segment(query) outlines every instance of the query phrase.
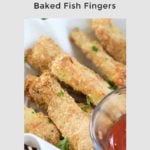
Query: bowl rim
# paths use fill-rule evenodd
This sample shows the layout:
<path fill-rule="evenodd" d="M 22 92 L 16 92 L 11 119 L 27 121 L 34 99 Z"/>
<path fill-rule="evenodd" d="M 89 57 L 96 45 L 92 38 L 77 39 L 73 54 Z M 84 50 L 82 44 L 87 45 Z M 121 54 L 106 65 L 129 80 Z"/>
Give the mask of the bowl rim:
<path fill-rule="evenodd" d="M 117 89 L 112 91 L 102 98 L 102 100 L 98 103 L 93 112 L 90 120 L 90 136 L 94 145 L 96 144 L 96 147 L 100 150 L 102 150 L 94 136 L 93 131 L 94 127 L 93 129 L 94 125 L 93 124 L 95 117 L 94 117 L 96 113 L 102 104 L 104 103 L 105 99 L 108 99 L 106 98 L 115 93 L 116 93 L 121 90 L 126 89 L 126 86 L 122 86 L 124 87 L 117 88 Z"/>

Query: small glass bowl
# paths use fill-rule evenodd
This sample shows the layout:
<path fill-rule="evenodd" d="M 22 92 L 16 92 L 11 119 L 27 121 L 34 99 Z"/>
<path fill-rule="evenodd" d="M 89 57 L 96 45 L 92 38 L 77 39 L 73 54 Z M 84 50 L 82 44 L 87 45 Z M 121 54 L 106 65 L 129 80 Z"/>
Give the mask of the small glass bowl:
<path fill-rule="evenodd" d="M 126 115 L 126 87 L 123 87 L 116 90 L 115 90 L 103 98 L 99 103 L 94 110 L 90 123 L 90 132 L 91 138 L 93 142 L 94 146 L 96 150 L 103 150 L 107 149 L 106 145 L 108 133 L 113 126 L 121 117 Z"/>

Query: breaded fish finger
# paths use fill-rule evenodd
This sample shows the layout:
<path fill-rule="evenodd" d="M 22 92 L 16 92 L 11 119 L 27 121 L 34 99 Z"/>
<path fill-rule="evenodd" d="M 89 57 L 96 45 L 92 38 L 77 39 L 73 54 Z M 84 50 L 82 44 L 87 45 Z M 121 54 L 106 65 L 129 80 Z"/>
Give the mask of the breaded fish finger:
<path fill-rule="evenodd" d="M 52 39 L 46 38 L 43 36 L 41 36 L 39 42 L 36 43 L 32 49 L 30 49 L 26 50 L 25 54 L 25 58 L 26 62 L 30 64 L 32 67 L 41 72 L 43 72 L 43 71 L 48 69 L 48 64 L 52 62 L 53 59 L 62 52 L 60 48 L 60 47 L 57 46 Z"/>
<path fill-rule="evenodd" d="M 24 109 L 24 129 L 26 133 L 32 133 L 51 143 L 55 145 L 59 142 L 60 138 L 60 134 L 58 130 L 54 124 L 47 118 L 49 117 L 45 115 L 41 112 L 37 113 L 31 108 L 29 108 L 25 106 Z"/>
<path fill-rule="evenodd" d="M 95 105 L 97 105 L 105 95 L 106 95 L 111 91 L 107 82 L 106 82 L 97 74 L 93 71 L 79 63 L 75 58 L 69 56 L 64 54 L 65 55 L 61 55 L 55 59 L 50 67 L 51 73 L 55 76 L 61 81 L 62 81 L 71 86 L 74 90 L 82 92 L 84 94 L 90 98 L 92 103 Z"/>
<path fill-rule="evenodd" d="M 26 77 L 25 82 L 25 88 L 24 86 L 25 92 L 25 96 L 27 96 L 29 101 L 31 101 L 37 105 L 37 106 L 45 111 L 47 111 L 48 107 L 47 103 L 45 103 L 40 95 L 39 96 L 35 96 L 36 93 L 37 95 L 37 90 L 36 92 L 34 88 L 31 87 L 35 84 L 36 80 L 38 83 L 38 77 L 34 75 L 30 74 L 29 73 Z M 90 116 L 93 110 L 92 107 L 87 105 L 83 103 L 77 103 L 77 104 L 84 112 Z M 57 94 L 62 95 L 63 95 L 63 91 L 61 91 Z M 33 94 L 30 94 L 31 93 Z"/>
<path fill-rule="evenodd" d="M 126 66 L 123 64 L 116 61 L 104 51 L 101 45 L 97 41 L 93 40 L 86 34 L 77 29 L 75 29 L 71 32 L 70 36 L 71 40 L 86 54 L 87 58 L 89 58 L 95 65 L 109 80 L 113 81 L 116 85 L 121 86 L 125 86 L 126 84 Z"/>
<path fill-rule="evenodd" d="M 97 105 L 100 100 L 107 94 L 112 91 L 109 88 L 109 84 L 108 84 L 97 74 L 93 71 L 78 62 L 75 58 L 71 57 L 61 50 L 58 45 L 57 46 L 53 40 L 42 37 L 42 40 L 40 40 L 40 43 L 42 43 L 48 49 L 44 49 L 40 50 L 37 48 L 33 48 L 33 49 L 30 53 L 32 54 L 30 55 L 29 56 L 29 51 L 26 52 L 27 60 L 28 63 L 36 69 L 37 69 L 41 72 L 45 71 L 44 70 L 48 70 L 48 64 L 51 71 L 60 81 L 62 81 L 72 87 L 74 90 L 79 91 L 84 94 L 88 96 L 91 98 L 91 102 L 95 105 Z M 43 55 L 44 54 L 42 53 L 47 54 L 42 57 L 42 59 L 39 57 Z M 38 54 L 39 55 L 34 55 L 34 54 Z M 36 46 L 38 43 L 34 45 Z M 44 69 L 43 68 L 42 66 L 44 66 Z M 41 41 L 45 41 L 43 42 L 41 42 Z M 55 55 L 54 56 L 54 57 L 51 56 Z M 51 48 L 48 47 L 53 47 Z"/>
<path fill-rule="evenodd" d="M 104 19 L 93 19 L 92 22 L 92 28 L 96 36 L 100 41 L 100 42 L 105 50 L 116 60 L 124 64 L 126 64 L 126 41 L 125 37 L 119 28 L 112 24 L 112 19 L 106 19 L 102 18 Z"/>
<path fill-rule="evenodd" d="M 39 92 L 35 90 L 36 89 L 31 87 L 34 86 L 38 80 L 39 80 L 37 76 L 30 74 L 26 76 L 24 85 L 25 95 L 26 96 L 28 97 L 28 101 L 29 100 L 36 104 L 38 107 L 43 109 L 47 111 L 48 107 L 48 106 L 42 99 L 41 95 L 37 93 Z"/>
<path fill-rule="evenodd" d="M 48 114 L 51 119 L 62 134 L 62 136 L 68 138 L 71 150 L 87 150 L 87 144 L 88 146 L 88 150 L 94 150 L 92 142 L 89 133 L 89 123 L 90 119 L 80 108 L 75 102 L 73 98 L 64 90 L 63 90 L 58 82 L 55 78 L 51 76 L 49 72 L 48 71 L 43 73 L 39 78 L 38 76 L 35 83 L 33 80 L 31 88 L 28 84 L 28 94 L 32 95 L 31 97 L 35 98 L 36 100 L 40 95 L 40 97 L 48 106 Z M 28 77 L 25 81 L 27 82 Z"/>

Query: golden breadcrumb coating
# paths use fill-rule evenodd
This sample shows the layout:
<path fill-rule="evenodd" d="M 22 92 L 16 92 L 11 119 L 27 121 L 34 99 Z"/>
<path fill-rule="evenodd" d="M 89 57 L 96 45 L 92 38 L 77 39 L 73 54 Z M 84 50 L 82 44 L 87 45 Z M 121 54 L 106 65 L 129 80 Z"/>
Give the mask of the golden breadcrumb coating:
<path fill-rule="evenodd" d="M 31 87 L 33 86 L 38 82 L 39 78 L 37 76 L 30 74 L 28 74 L 25 79 L 25 84 L 24 82 L 25 87 L 24 88 L 25 92 L 25 96 L 27 96 L 29 101 L 31 101 L 37 105 L 38 107 L 43 109 L 47 111 L 48 107 L 48 106 L 43 100 L 40 94 L 38 94 L 38 91 L 34 88 Z"/>
<path fill-rule="evenodd" d="M 54 124 L 47 118 L 49 117 L 45 115 L 41 112 L 37 113 L 31 108 L 29 108 L 25 106 L 24 109 L 24 129 L 26 133 L 32 133 L 51 143 L 55 145 L 59 142 L 60 138 L 60 134 L 58 130 Z"/>
<path fill-rule="evenodd" d="M 39 42 L 36 43 L 32 49 L 30 49 L 26 50 L 25 54 L 26 62 L 30 64 L 32 67 L 41 72 L 43 72 L 43 71 L 48 69 L 48 64 L 50 64 L 55 57 L 61 53 L 61 48 L 56 45 L 58 44 L 55 44 L 53 40 L 49 38 L 45 38 L 44 36 L 41 36 Z"/>
<path fill-rule="evenodd" d="M 100 76 L 93 71 L 81 64 L 74 58 L 68 55 L 64 52 L 57 46 L 53 40 L 42 37 L 42 41 L 40 38 L 40 43 L 42 43 L 48 49 L 42 48 L 44 49 L 37 48 L 38 42 L 35 46 L 32 51 L 31 55 L 28 55 L 28 50 L 26 53 L 27 58 L 27 62 L 33 67 L 41 72 L 45 71 L 43 70 L 48 70 L 50 67 L 50 72 L 54 75 L 61 81 L 62 81 L 72 87 L 74 90 L 79 91 L 84 94 L 88 96 L 91 100 L 91 102 L 95 105 L 97 105 L 100 100 L 111 91 L 109 88 L 109 84 L 103 80 Z M 39 57 L 43 55 L 42 59 Z M 39 55 L 34 55 L 34 54 L 38 54 Z M 49 64 L 49 68 L 48 69 L 48 64 Z"/>
<path fill-rule="evenodd" d="M 113 81 L 116 85 L 121 86 L 125 86 L 126 84 L 126 66 L 123 64 L 116 61 L 104 51 L 101 45 L 96 41 L 92 39 L 86 34 L 77 29 L 73 29 L 70 35 L 71 40 L 86 54 L 87 58 L 89 58 L 95 65 L 109 80 Z"/>
<path fill-rule="evenodd" d="M 26 77 L 25 82 L 25 88 L 24 86 L 25 92 L 25 96 L 29 99 L 27 100 L 31 101 L 37 105 L 37 106 L 45 111 L 47 111 L 48 107 L 48 104 L 44 102 L 41 96 L 37 94 L 38 92 L 33 88 L 32 87 L 37 81 L 38 83 L 38 77 L 34 75 L 30 74 L 29 73 Z M 77 104 L 84 112 L 90 116 L 91 116 L 92 111 L 93 111 L 92 107 L 87 105 L 83 103 L 77 103 Z M 62 95 L 61 94 L 63 95 L 63 91 L 62 91 L 58 94 Z"/>
<path fill-rule="evenodd" d="M 48 106 L 48 115 L 62 134 L 62 136 L 68 138 L 69 140 L 70 148 L 73 150 L 87 150 L 87 144 L 88 146 L 88 150 L 94 150 L 92 142 L 89 133 L 89 123 L 90 119 L 80 108 L 75 102 L 73 98 L 64 90 L 61 87 L 57 80 L 52 76 L 50 74 L 47 70 L 41 76 L 36 78 L 36 82 L 33 81 L 31 85 L 32 86 L 28 85 L 28 91 L 27 93 L 31 95 L 32 98 L 37 99 L 40 97 L 44 103 L 45 102 Z M 27 76 L 26 82 L 28 82 L 28 77 Z"/>
<path fill-rule="evenodd" d="M 56 76 L 59 80 L 64 82 L 72 87 L 74 90 L 79 91 L 86 95 L 90 98 L 92 103 L 95 105 L 97 105 L 105 95 L 112 91 L 108 88 L 109 86 L 100 76 L 93 71 L 79 63 L 75 58 L 69 56 L 64 54 L 65 55 L 60 55 L 55 59 L 50 67 L 51 73 Z"/>
<path fill-rule="evenodd" d="M 105 50 L 116 60 L 124 64 L 126 64 L 126 41 L 125 37 L 119 28 L 112 24 L 112 19 L 93 19 L 92 22 L 92 28 L 96 36 L 100 41 L 100 42 Z"/>

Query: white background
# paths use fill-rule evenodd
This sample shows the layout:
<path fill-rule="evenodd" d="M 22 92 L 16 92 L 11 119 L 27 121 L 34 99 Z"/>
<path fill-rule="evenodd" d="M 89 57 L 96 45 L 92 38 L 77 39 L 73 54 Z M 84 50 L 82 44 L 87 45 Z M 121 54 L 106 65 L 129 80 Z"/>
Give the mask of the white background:
<path fill-rule="evenodd" d="M 24 47 L 23 40 L 23 30 L 24 32 L 23 24 L 24 18 L 33 17 L 40 17 L 38 18 L 47 17 L 75 17 L 79 18 L 90 17 L 109 17 L 114 18 L 114 17 L 127 19 L 127 65 L 127 90 L 128 88 L 127 105 L 128 114 L 127 127 L 128 132 L 127 141 L 127 150 L 149 150 L 150 148 L 149 140 L 150 126 L 149 116 L 150 112 L 150 107 L 149 103 L 150 99 L 149 85 L 150 81 L 150 73 L 149 68 L 150 60 L 149 58 L 150 54 L 149 49 L 150 51 L 149 37 L 150 33 L 149 10 L 149 5 L 148 0 L 139 1 L 135 0 L 116 1 L 119 7 L 117 10 L 112 12 L 108 11 L 101 12 L 95 11 L 86 12 L 84 11 L 56 11 L 37 11 L 33 10 L 32 4 L 33 0 L 27 0 L 23 1 L 17 0 L 12 1 L 2 1 L 0 7 L 1 29 L 0 27 L 1 38 L 0 57 L 1 55 L 0 64 L 1 71 L 0 86 L 1 96 L 0 117 L 1 121 L 0 130 L 0 149 L 9 150 L 18 150 L 23 149 L 23 103 L 24 91 L 23 93 L 24 85 L 24 57 L 23 51 Z"/>

